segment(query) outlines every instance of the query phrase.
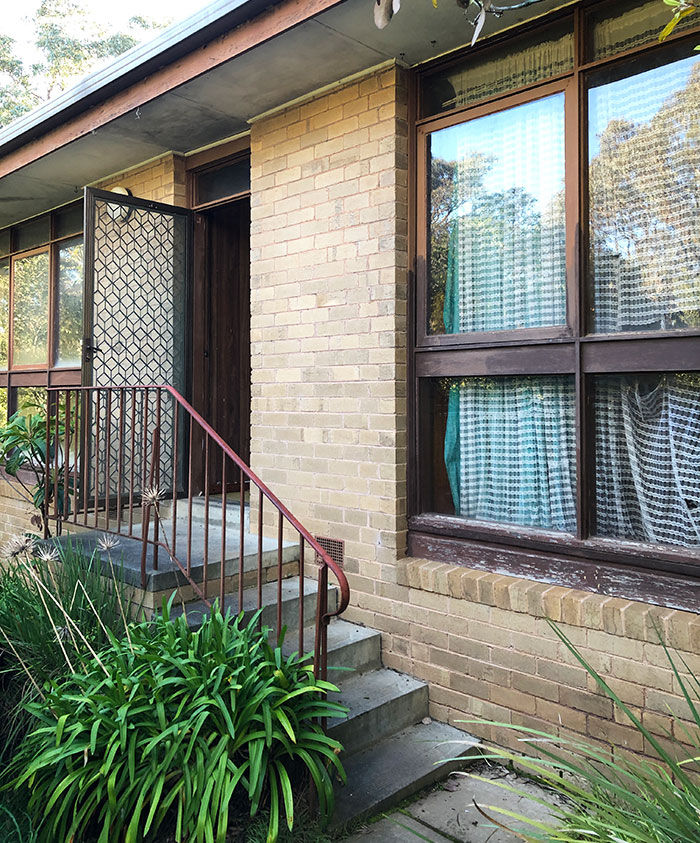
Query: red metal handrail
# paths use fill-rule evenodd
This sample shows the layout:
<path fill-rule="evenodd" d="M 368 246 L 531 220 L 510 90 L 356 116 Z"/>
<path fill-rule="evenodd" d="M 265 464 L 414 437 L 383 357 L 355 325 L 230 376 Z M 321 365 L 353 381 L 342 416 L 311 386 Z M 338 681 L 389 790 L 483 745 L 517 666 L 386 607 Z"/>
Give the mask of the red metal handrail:
<path fill-rule="evenodd" d="M 318 567 L 314 641 L 314 670 L 323 679 L 327 670 L 327 627 L 330 619 L 343 613 L 349 602 L 349 584 L 343 571 L 291 512 L 177 390 L 170 386 L 136 385 L 99 387 L 52 387 L 48 388 L 44 512 L 47 535 L 49 521 L 96 529 L 119 536 L 137 539 L 141 541 L 141 585 L 145 590 L 148 578 L 148 547 L 152 549 L 153 570 L 157 572 L 162 548 L 195 592 L 210 606 L 210 587 L 218 578 L 209 576 L 211 526 L 210 519 L 211 485 L 221 485 L 220 551 L 217 595 L 222 611 L 226 601 L 228 495 L 232 484 L 238 487 L 238 560 L 238 612 L 244 609 L 245 572 L 246 538 L 256 538 L 256 608 L 262 609 L 263 578 L 276 583 L 276 632 L 282 631 L 283 581 L 290 568 L 284 564 L 284 526 L 300 539 L 297 564 L 298 600 L 299 651 L 303 653 L 305 548 L 307 544 L 315 553 Z M 198 583 L 193 573 L 193 538 L 197 538 L 193 518 L 193 501 L 197 484 L 204 502 L 202 578 Z M 264 508 L 266 500 L 277 514 L 276 566 L 266 569 L 263 564 L 265 537 Z M 245 533 L 245 492 L 257 489 L 257 534 Z M 164 484 L 170 494 L 172 523 L 170 540 L 165 532 L 160 509 Z M 337 609 L 331 611 L 328 604 L 329 569 L 337 582 L 339 594 Z M 179 533 L 184 533 L 187 554 L 183 562 L 177 552 Z M 185 500 L 187 511 L 184 525 L 177 512 Z M 142 517 L 140 530 L 135 516 L 140 508 Z"/>

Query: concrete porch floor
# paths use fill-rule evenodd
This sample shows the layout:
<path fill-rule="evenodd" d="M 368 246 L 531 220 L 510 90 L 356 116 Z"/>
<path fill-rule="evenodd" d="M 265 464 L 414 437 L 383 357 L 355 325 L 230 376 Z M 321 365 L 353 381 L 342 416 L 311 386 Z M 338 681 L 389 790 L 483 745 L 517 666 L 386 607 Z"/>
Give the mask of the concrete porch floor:
<path fill-rule="evenodd" d="M 402 809 L 388 813 L 376 822 L 365 825 L 350 837 L 344 839 L 342 843 L 407 843 L 425 841 L 436 843 L 511 843 L 517 838 L 487 820 L 475 807 L 474 802 L 500 822 L 516 830 L 523 824 L 489 810 L 488 806 L 504 808 L 538 821 L 553 821 L 553 811 L 532 800 L 540 799 L 552 805 L 561 804 L 557 794 L 499 765 L 483 761 L 470 764 L 468 771 L 489 780 L 485 781 L 454 774 L 444 783 Z M 492 782 L 499 782 L 523 792 L 522 795 L 506 790 Z"/>

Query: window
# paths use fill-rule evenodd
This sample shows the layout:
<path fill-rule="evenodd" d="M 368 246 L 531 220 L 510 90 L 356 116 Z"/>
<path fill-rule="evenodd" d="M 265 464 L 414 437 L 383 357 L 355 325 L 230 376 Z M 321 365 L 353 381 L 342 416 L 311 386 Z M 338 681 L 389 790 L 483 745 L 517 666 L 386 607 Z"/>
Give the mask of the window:
<path fill-rule="evenodd" d="M 83 263 L 82 206 L 81 200 L 42 216 L 0 231 L 0 422 L 37 397 L 50 384 L 78 385 L 80 381 L 82 330 Z"/>
<path fill-rule="evenodd" d="M 559 14 L 502 44 L 470 50 L 466 57 L 428 69 L 421 78 L 417 130 L 418 187 L 416 332 L 414 346 L 416 452 L 410 532 L 413 553 L 426 552 L 431 534 L 460 539 L 462 547 L 513 546 L 696 571 L 700 556 L 700 175 L 697 156 L 700 115 L 700 55 L 693 50 L 700 36 L 683 32 L 661 46 L 636 3 L 590 6 Z"/>

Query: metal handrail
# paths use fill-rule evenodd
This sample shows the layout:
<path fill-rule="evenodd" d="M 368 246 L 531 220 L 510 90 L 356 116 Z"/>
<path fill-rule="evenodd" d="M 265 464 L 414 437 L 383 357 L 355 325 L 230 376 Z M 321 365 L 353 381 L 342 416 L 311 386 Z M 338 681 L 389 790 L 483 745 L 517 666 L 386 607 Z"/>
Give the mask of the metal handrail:
<path fill-rule="evenodd" d="M 315 617 L 314 666 L 318 676 L 325 677 L 327 668 L 327 627 L 330 619 L 343 613 L 349 603 L 349 584 L 342 569 L 270 489 L 177 390 L 169 385 L 137 385 L 121 386 L 48 387 L 47 404 L 44 511 L 46 532 L 49 520 L 98 530 L 141 540 L 141 585 L 146 589 L 149 545 L 153 550 L 153 570 L 158 570 L 160 548 L 165 551 L 195 592 L 211 607 L 209 586 L 217 577 L 209 578 L 210 498 L 212 474 L 218 470 L 222 491 L 220 564 L 218 577 L 218 603 L 223 610 L 226 594 L 227 489 L 237 481 L 239 494 L 238 611 L 243 611 L 245 580 L 245 488 L 258 490 L 257 559 L 257 608 L 262 609 L 263 564 L 264 504 L 266 500 L 277 514 L 276 616 L 278 636 L 282 628 L 282 585 L 284 577 L 283 549 L 285 526 L 299 537 L 298 581 L 299 587 L 299 650 L 303 653 L 305 545 L 313 549 L 318 567 L 318 586 Z M 193 499 L 198 470 L 203 488 L 205 514 L 203 526 L 204 552 L 201 587 L 192 574 Z M 159 507 L 162 499 L 159 487 L 165 476 L 172 498 L 172 530 L 170 541 L 163 530 Z M 184 565 L 178 555 L 178 507 L 182 502 L 180 484 L 186 493 L 186 557 Z M 334 575 L 340 593 L 336 610 L 328 609 L 329 570 Z M 142 517 L 140 535 L 135 534 L 135 510 L 140 508 Z M 187 471 L 180 470 L 183 456 L 187 462 Z M 150 521 L 155 510 L 152 535 Z"/>

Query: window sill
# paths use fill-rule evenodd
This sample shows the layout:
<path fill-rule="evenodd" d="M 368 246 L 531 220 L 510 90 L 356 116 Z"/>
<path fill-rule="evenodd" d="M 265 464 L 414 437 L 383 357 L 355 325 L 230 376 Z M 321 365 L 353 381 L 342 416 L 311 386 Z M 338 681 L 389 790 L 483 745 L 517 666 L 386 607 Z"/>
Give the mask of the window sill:
<path fill-rule="evenodd" d="M 672 551 L 655 552 L 640 545 L 633 554 L 633 545 L 605 540 L 581 541 L 569 536 L 523 530 L 494 531 L 487 525 L 477 525 L 448 516 L 422 515 L 409 518 L 408 555 L 518 578 L 692 612 L 700 612 L 700 560 L 693 562 Z"/>

